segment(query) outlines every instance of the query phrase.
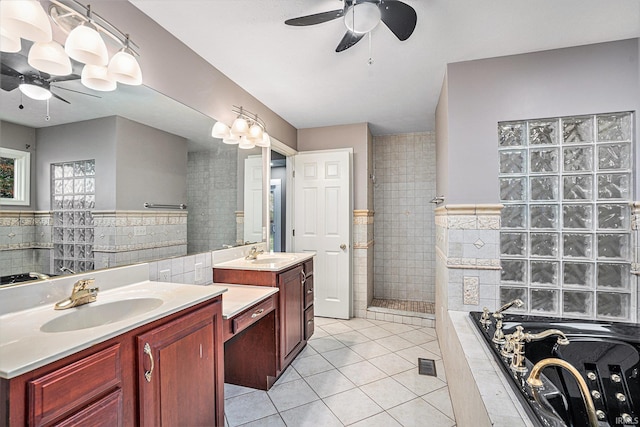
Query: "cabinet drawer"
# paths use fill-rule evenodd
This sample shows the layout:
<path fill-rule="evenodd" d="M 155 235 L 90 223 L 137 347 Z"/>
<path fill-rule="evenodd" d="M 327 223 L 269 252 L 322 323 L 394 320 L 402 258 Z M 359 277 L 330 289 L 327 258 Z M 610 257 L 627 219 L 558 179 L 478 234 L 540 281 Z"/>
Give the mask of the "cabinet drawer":
<path fill-rule="evenodd" d="M 245 329 L 262 318 L 275 309 L 274 298 L 270 297 L 268 299 L 250 308 L 233 319 L 233 333 L 235 334 Z"/>
<path fill-rule="evenodd" d="M 307 340 L 313 335 L 314 331 L 314 309 L 313 305 L 311 306 L 305 310 L 304 317 L 305 320 L 304 333 L 305 340 Z"/>
<path fill-rule="evenodd" d="M 55 424 L 56 427 L 86 426 L 95 427 L 118 427 L 123 425 L 123 394 L 120 388 L 105 397 L 92 404 L 59 423 Z"/>
<path fill-rule="evenodd" d="M 303 270 L 306 276 L 313 275 L 313 258 L 311 258 L 303 263 Z"/>
<path fill-rule="evenodd" d="M 312 305 L 314 301 L 314 277 L 312 276 L 308 276 L 305 281 L 304 288 L 304 307 L 305 309 Z"/>
<path fill-rule="evenodd" d="M 30 405 L 30 425 L 37 426 L 51 423 L 63 416 L 71 413 L 109 391 L 119 386 L 121 382 L 121 364 L 120 345 L 117 344 L 29 382 L 28 389 Z"/>

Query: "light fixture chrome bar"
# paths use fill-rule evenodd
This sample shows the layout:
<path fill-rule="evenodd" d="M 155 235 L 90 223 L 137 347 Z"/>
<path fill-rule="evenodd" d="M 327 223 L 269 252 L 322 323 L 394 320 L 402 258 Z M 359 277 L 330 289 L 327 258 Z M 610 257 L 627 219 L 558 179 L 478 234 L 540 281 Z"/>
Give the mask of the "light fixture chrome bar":
<path fill-rule="evenodd" d="M 266 125 L 263 120 L 259 118 L 258 114 L 247 110 L 241 106 L 239 107 L 234 105 L 231 111 L 239 115 L 237 117 L 241 117 L 251 122 L 258 124 L 266 132 Z"/>
<path fill-rule="evenodd" d="M 111 38 L 123 47 L 128 47 L 131 52 L 137 56 L 141 56 L 133 47 L 140 49 L 137 44 L 131 40 L 129 34 L 125 33 L 112 24 L 93 10 L 89 5 L 85 6 L 77 0 L 50 0 L 51 4 L 58 6 L 68 12 L 67 14 L 58 15 L 57 18 L 65 18 L 70 16 L 74 16 L 79 18 L 86 22 L 91 22 L 98 30 Z M 76 9 L 81 7 L 81 11 Z"/>
<path fill-rule="evenodd" d="M 153 208 L 160 209 L 181 209 L 183 210 L 187 208 L 187 204 L 157 204 L 145 202 L 143 207 L 151 209 Z"/>

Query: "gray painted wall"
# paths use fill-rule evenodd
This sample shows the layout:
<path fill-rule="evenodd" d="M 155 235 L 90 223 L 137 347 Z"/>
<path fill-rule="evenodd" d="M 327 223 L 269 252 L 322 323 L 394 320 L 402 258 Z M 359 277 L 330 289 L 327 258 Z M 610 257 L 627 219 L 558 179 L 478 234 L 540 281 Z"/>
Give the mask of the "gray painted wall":
<path fill-rule="evenodd" d="M 51 182 L 50 169 L 51 163 L 96 159 L 96 210 L 115 210 L 116 202 L 116 116 L 37 129 L 36 133 L 38 144 L 36 159 L 36 166 L 37 172 L 36 181 L 37 189 L 36 210 L 50 210 L 50 186 Z"/>
<path fill-rule="evenodd" d="M 115 208 L 119 210 L 143 210 L 144 202 L 167 204 L 179 204 L 187 202 L 187 140 L 181 137 L 164 132 L 117 116 L 116 123 L 116 199 Z"/>
<path fill-rule="evenodd" d="M 438 169 L 438 191 L 444 190 L 447 203 L 495 203 L 499 200 L 497 141 L 497 122 L 503 121 L 635 110 L 640 111 L 639 38 L 620 41 L 496 58 L 448 64 L 446 85 L 438 109 L 437 125 L 449 124 L 446 129 L 438 129 Z M 640 132 L 636 115 L 636 141 Z M 636 176 L 636 196 L 640 189 Z M 636 160 L 640 153 L 636 149 Z M 449 151 L 443 150 L 443 143 Z"/>
<path fill-rule="evenodd" d="M 328 150 L 346 148 L 353 148 L 353 169 L 354 209 L 373 209 L 373 197 L 368 196 L 372 191 L 369 176 L 372 169 L 372 153 L 372 139 L 367 122 L 358 124 L 304 129 L 298 130 L 298 151 Z"/>
<path fill-rule="evenodd" d="M 35 205 L 36 195 L 36 183 L 35 179 L 36 171 L 36 134 L 35 129 L 0 120 L 0 147 L 23 151 L 27 151 L 31 153 L 30 170 L 31 179 L 30 180 L 30 204 L 21 206 L 2 205 L 1 210 L 33 210 Z M 28 149 L 25 147 L 29 145 Z"/>

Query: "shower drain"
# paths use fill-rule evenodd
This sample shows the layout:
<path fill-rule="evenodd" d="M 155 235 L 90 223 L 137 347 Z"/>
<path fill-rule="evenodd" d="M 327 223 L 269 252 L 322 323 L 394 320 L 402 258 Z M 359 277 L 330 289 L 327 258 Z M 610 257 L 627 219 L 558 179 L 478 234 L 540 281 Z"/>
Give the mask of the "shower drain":
<path fill-rule="evenodd" d="M 438 376 L 437 375 L 435 361 L 431 359 L 418 358 L 418 370 L 420 375 Z"/>

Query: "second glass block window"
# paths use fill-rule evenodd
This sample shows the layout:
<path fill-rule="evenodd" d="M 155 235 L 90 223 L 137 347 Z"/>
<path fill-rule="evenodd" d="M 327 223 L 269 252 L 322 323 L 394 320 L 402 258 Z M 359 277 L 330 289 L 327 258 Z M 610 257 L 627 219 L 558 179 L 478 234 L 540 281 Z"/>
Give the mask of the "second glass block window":
<path fill-rule="evenodd" d="M 503 204 L 501 232 L 502 285 L 500 294 L 502 303 L 516 295 L 526 300 L 526 312 L 577 317 L 629 320 L 633 298 L 629 278 L 631 251 L 629 202 L 632 194 L 633 148 L 633 113 L 626 112 L 585 116 L 565 117 L 498 123 L 500 199 Z"/>

